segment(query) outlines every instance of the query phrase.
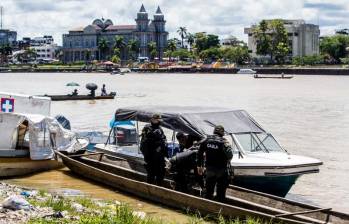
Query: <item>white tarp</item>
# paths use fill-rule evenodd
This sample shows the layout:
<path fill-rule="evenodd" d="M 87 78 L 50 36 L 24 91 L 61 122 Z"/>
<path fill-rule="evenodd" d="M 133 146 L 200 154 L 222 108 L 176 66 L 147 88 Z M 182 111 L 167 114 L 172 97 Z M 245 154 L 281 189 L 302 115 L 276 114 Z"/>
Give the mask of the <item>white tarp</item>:
<path fill-rule="evenodd" d="M 69 153 L 73 152 L 82 148 L 82 144 L 79 143 L 76 137 L 76 134 L 63 128 L 56 119 L 48 117 L 42 115 L 9 113 L 0 113 L 0 149 L 8 150 L 11 149 L 15 150 L 17 144 L 18 126 L 25 121 L 28 121 L 28 126 L 30 158 L 33 160 L 44 160 L 53 158 L 54 154 L 54 149 L 61 151 L 65 151 Z"/>
<path fill-rule="evenodd" d="M 9 113 L 14 112 L 12 113 L 36 114 L 40 114 L 46 116 L 50 116 L 51 99 L 47 97 L 42 97 L 20 94 L 0 92 L 0 113 Z"/>

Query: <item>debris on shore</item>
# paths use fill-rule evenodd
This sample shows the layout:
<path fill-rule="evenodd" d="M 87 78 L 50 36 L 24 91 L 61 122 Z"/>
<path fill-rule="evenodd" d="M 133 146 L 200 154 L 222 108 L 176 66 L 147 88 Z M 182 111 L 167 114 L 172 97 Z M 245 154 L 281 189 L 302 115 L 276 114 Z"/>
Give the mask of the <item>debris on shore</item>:
<path fill-rule="evenodd" d="M 118 220 L 134 220 L 130 223 L 154 223 L 143 211 L 134 211 L 127 206 L 117 201 L 106 201 L 95 199 L 91 199 L 87 197 L 61 195 L 56 193 L 50 193 L 40 190 L 27 189 L 5 183 L 0 183 L 0 224 L 28 223 L 32 224 L 37 223 L 80 223 L 82 220 L 85 223 L 100 223 L 99 221 L 104 220 L 102 221 L 110 220 L 112 223 Z"/>

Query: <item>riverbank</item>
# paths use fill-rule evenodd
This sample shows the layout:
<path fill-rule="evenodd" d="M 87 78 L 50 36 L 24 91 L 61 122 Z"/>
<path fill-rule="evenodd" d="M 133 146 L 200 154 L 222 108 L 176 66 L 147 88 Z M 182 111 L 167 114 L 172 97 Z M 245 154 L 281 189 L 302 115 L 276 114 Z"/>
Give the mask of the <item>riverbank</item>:
<path fill-rule="evenodd" d="M 267 67 L 263 68 L 259 67 L 248 67 L 254 70 L 259 74 L 277 74 L 304 75 L 338 75 L 345 76 L 349 75 L 349 68 L 329 67 Z M 80 66 L 54 66 L 50 67 L 27 67 L 5 68 L 0 68 L 0 73 L 66 73 L 70 72 L 83 73 L 109 73 L 110 70 L 101 69 L 93 70 L 87 70 Z M 131 69 L 133 72 L 146 73 L 206 73 L 229 74 L 237 74 L 240 68 L 207 68 L 185 67 L 171 67 L 169 68 L 160 68 L 152 69 L 148 68 L 140 69 L 137 68 Z"/>
<path fill-rule="evenodd" d="M 127 205 L 115 200 L 104 200 L 87 197 L 50 193 L 44 190 L 39 190 L 35 189 L 18 187 L 18 186 L 0 182 L 0 223 L 12 224 L 25 223 L 33 224 L 54 223 L 69 223 L 78 224 L 87 223 L 91 224 L 110 223 L 149 224 L 154 224 L 179 223 L 175 220 L 171 221 L 165 221 L 161 219 L 151 217 L 143 211 L 136 211 Z M 216 223 L 221 224 L 234 224 L 247 223 L 251 224 L 274 223 L 272 222 L 264 222 L 260 220 L 254 220 L 250 219 L 241 221 L 238 219 L 230 220 L 226 220 L 220 217 L 201 218 L 197 213 L 188 217 L 187 223 L 190 224 Z"/>

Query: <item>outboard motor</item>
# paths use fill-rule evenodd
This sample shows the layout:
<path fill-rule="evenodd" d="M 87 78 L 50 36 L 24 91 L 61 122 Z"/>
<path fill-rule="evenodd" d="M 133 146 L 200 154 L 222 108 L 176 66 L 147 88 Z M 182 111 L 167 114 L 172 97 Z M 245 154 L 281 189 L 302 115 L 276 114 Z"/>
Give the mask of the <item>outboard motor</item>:
<path fill-rule="evenodd" d="M 89 91 L 90 89 L 90 96 L 95 97 L 95 92 L 98 88 L 98 86 L 94 83 L 88 83 L 87 85 L 86 83 L 86 87 Z"/>
<path fill-rule="evenodd" d="M 68 130 L 71 130 L 71 127 L 70 122 L 67 118 L 62 115 L 57 115 L 56 117 L 55 115 L 55 119 L 62 125 L 62 127 Z"/>

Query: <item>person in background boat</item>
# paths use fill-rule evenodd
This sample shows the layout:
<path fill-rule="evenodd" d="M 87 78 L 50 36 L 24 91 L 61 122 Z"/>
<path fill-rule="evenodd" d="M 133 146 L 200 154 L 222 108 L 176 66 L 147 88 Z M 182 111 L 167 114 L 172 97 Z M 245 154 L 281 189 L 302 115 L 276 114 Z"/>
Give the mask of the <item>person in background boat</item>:
<path fill-rule="evenodd" d="M 101 96 L 107 96 L 106 86 L 104 83 L 103 86 L 101 90 Z"/>
<path fill-rule="evenodd" d="M 161 115 L 155 114 L 151 117 L 150 124 L 148 124 L 144 127 L 142 131 L 141 138 L 140 149 L 144 157 L 145 165 L 147 173 L 147 182 L 151 184 L 161 185 L 165 175 L 165 157 L 168 157 L 168 153 L 166 145 L 166 137 L 163 131 L 160 126 L 161 122 Z"/>
<path fill-rule="evenodd" d="M 230 161 L 233 157 L 232 148 L 230 144 L 224 137 L 225 130 L 223 126 L 219 125 L 214 128 L 213 136 L 207 136 L 207 139 L 202 142 L 199 148 L 198 155 L 198 167 L 197 167 L 199 175 L 203 175 L 203 167 L 205 162 L 206 172 L 206 193 L 205 197 L 208 199 L 212 199 L 213 197 L 215 186 L 217 187 L 216 196 L 218 201 L 224 201 L 225 199 L 226 190 L 229 184 L 229 169 L 228 169 Z M 204 153 L 205 155 L 205 161 L 204 160 Z"/>
<path fill-rule="evenodd" d="M 72 96 L 77 96 L 78 94 L 78 90 L 77 89 L 73 89 L 75 90 L 72 92 Z"/>

